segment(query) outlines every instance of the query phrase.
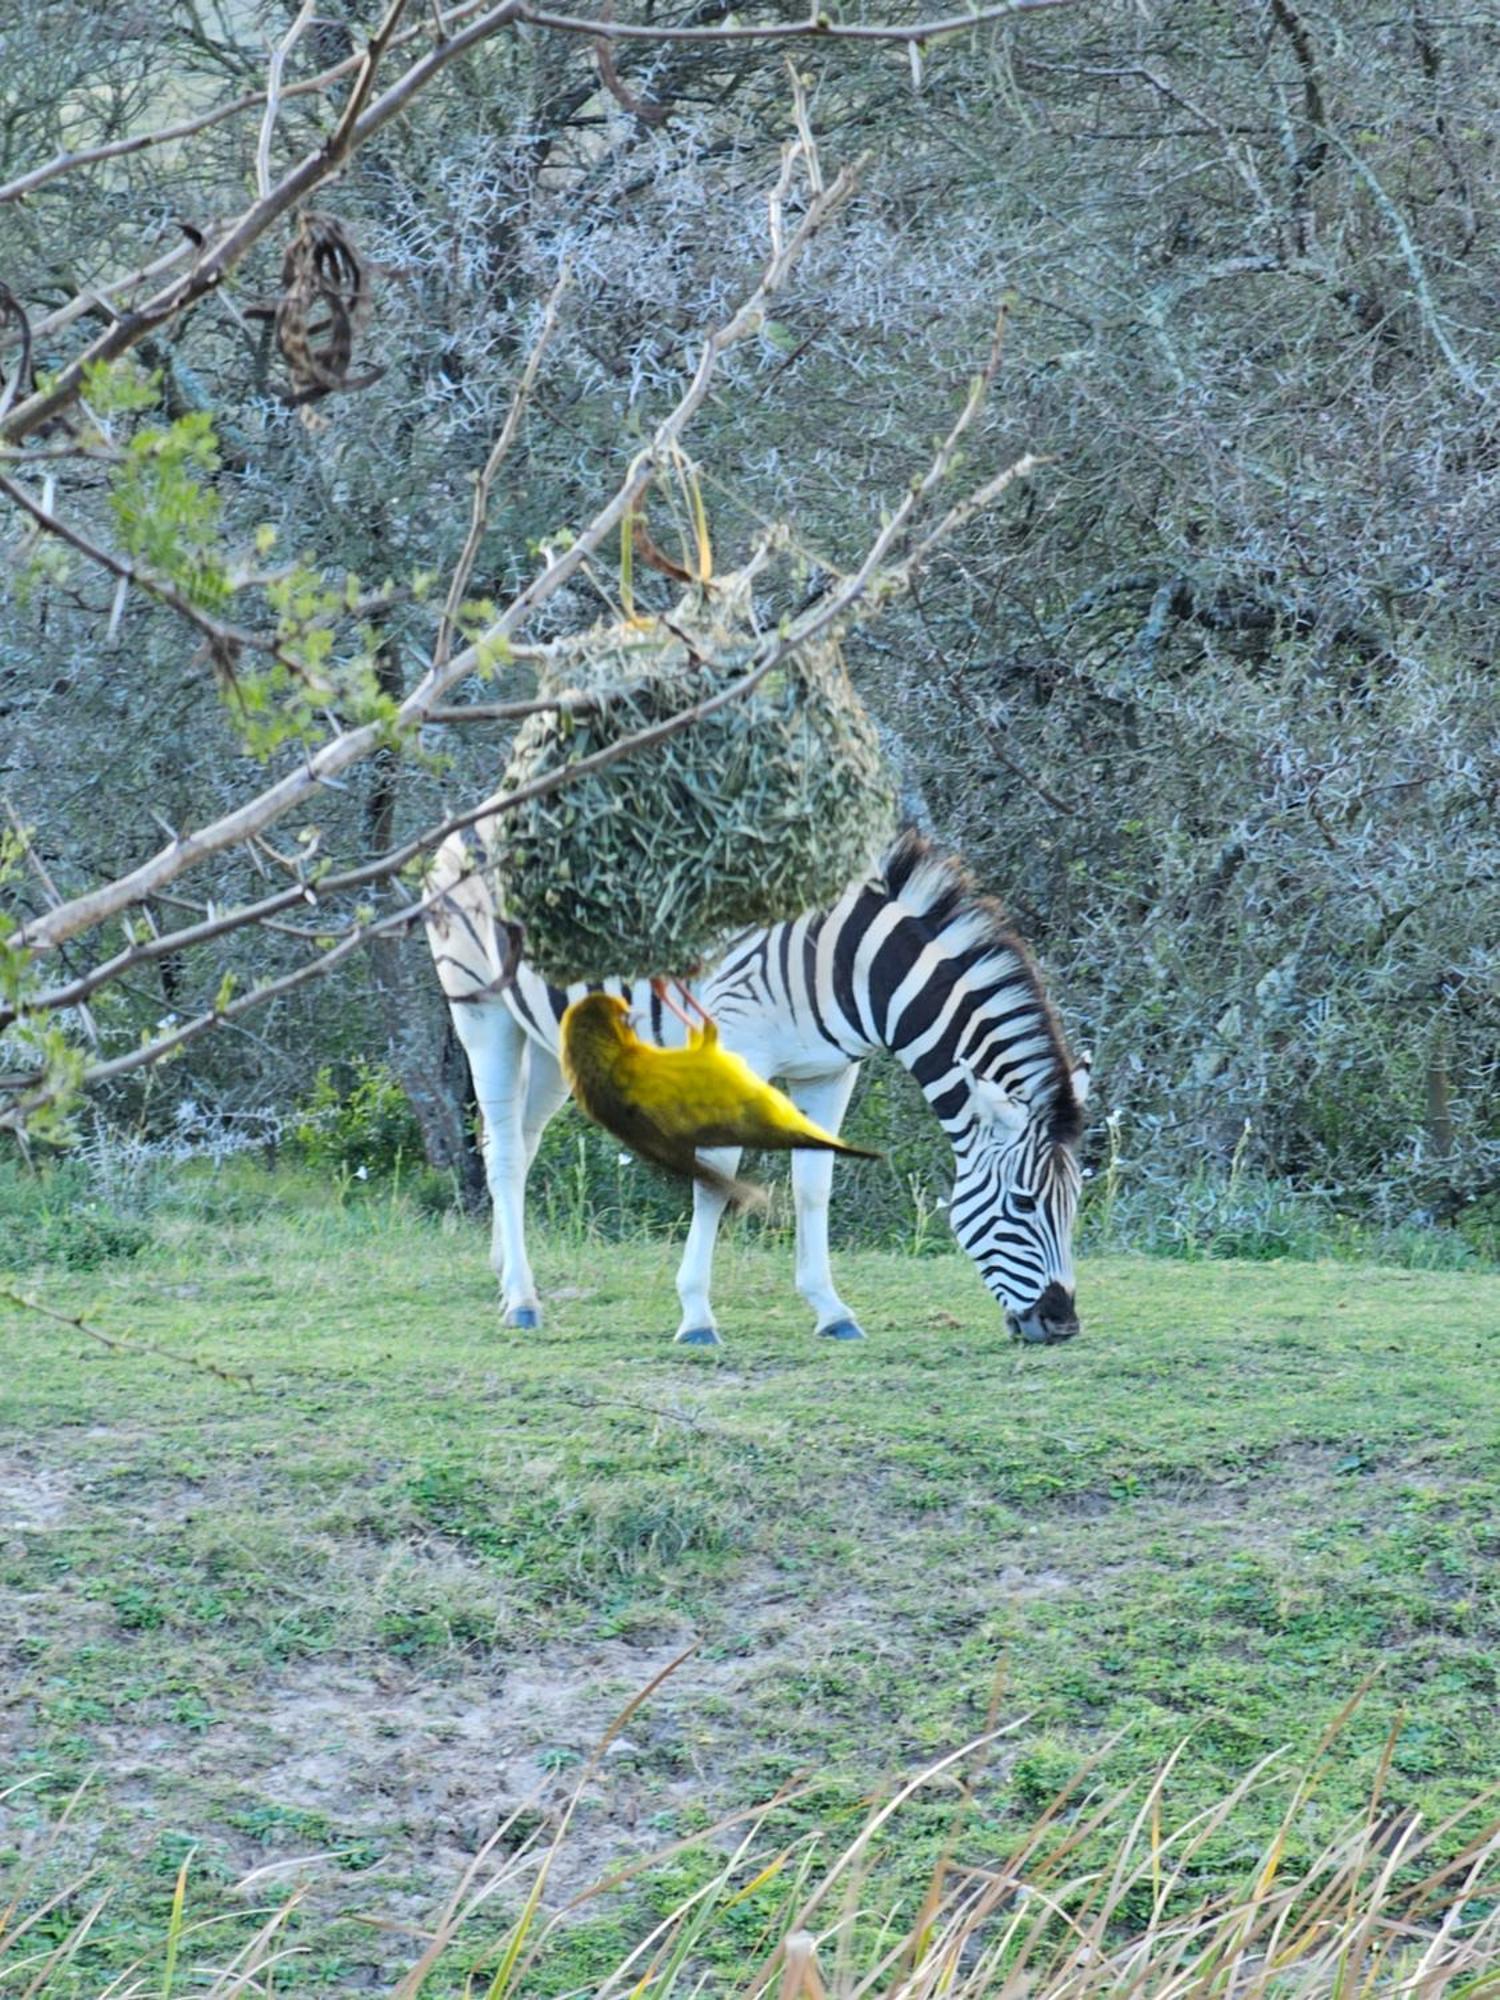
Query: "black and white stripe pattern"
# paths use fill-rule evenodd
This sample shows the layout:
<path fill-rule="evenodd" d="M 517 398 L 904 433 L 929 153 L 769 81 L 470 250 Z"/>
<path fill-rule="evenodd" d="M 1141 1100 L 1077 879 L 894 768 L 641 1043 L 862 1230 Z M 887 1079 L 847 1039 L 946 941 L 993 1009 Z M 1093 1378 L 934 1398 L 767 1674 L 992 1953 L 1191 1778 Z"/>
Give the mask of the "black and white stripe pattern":
<path fill-rule="evenodd" d="M 1071 1239 L 1080 1182 L 1076 1157 L 1088 1071 L 1073 1063 L 1034 962 L 995 904 L 980 894 L 961 866 L 909 832 L 833 908 L 739 937 L 695 987 L 727 1041 L 764 1074 L 789 1081 L 828 1079 L 879 1048 L 890 1049 L 916 1078 L 953 1145 L 956 1173 L 949 1214 L 955 1233 L 1018 1331 L 1032 1340 L 1064 1338 L 1075 1330 Z M 473 875 L 459 885 L 443 935 L 431 938 L 440 976 L 461 1024 L 466 992 L 483 1000 L 493 977 L 487 890 Z M 554 988 L 525 966 L 503 999 L 530 1042 L 556 1054 L 560 1016 L 585 987 Z M 645 984 L 608 982 L 635 1008 L 642 1031 L 670 1045 L 682 1032 Z M 458 871 L 459 859 L 446 848 L 438 866 Z"/>

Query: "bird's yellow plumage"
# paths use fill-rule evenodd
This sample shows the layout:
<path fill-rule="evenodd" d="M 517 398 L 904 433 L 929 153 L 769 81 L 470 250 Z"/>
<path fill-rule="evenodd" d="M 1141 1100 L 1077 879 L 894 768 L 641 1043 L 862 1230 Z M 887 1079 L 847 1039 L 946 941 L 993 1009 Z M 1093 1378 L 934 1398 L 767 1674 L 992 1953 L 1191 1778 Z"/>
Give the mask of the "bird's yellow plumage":
<path fill-rule="evenodd" d="M 581 1109 L 640 1155 L 672 1172 L 701 1181 L 740 1208 L 757 1197 L 757 1190 L 721 1174 L 698 1158 L 699 1147 L 748 1146 L 779 1150 L 810 1147 L 858 1157 L 880 1157 L 842 1141 L 804 1116 L 787 1096 L 759 1078 L 739 1056 L 721 1046 L 715 1024 L 706 1015 L 683 1049 L 662 1049 L 642 1040 L 631 1028 L 627 1003 L 614 996 L 602 993 L 587 995 L 569 1007 L 561 1023 L 561 1059 L 565 1076 Z"/>

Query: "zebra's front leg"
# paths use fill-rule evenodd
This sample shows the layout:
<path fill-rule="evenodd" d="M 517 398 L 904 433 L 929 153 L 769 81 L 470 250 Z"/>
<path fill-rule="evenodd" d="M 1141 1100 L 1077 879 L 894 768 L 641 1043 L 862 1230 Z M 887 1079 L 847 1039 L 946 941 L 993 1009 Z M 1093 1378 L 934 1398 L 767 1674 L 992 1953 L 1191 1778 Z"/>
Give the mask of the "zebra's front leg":
<path fill-rule="evenodd" d="M 683 1313 L 675 1339 L 679 1343 L 697 1346 L 718 1346 L 721 1342 L 710 1300 L 713 1255 L 719 1224 L 726 1205 L 724 1197 L 695 1182 L 693 1216 L 677 1276 L 677 1287 Z M 728 1177 L 736 1175 L 742 1152 L 740 1148 L 703 1149 L 701 1157 Z"/>
<path fill-rule="evenodd" d="M 500 1001 L 454 1005 L 454 1022 L 468 1057 L 482 1119 L 484 1160 L 493 1210 L 490 1261 L 500 1285 L 503 1325 L 532 1330 L 541 1325 L 541 1310 L 524 1238 L 524 1192 L 528 1162 L 525 1116 L 530 1080 L 530 1048 L 524 1031 Z"/>
<path fill-rule="evenodd" d="M 795 1281 L 798 1290 L 814 1314 L 817 1334 L 828 1339 L 857 1340 L 865 1337 L 859 1323 L 834 1289 L 829 1255 L 828 1222 L 835 1155 L 825 1151 L 798 1149 L 792 1155 L 792 1177 L 796 1223 Z M 804 1114 L 836 1136 L 857 1079 L 859 1066 L 854 1064 L 831 1076 L 786 1084 L 786 1091 Z"/>

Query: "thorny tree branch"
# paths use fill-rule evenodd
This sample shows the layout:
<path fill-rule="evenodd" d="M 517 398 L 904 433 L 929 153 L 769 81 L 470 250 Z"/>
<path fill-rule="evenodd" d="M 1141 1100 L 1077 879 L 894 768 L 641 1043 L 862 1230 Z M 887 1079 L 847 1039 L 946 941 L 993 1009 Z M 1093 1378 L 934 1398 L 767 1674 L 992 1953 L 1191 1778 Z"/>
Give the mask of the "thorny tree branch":
<path fill-rule="evenodd" d="M 499 433 L 484 466 L 476 478 L 470 528 L 452 575 L 434 647 L 433 664 L 440 669 L 447 665 L 454 630 L 488 521 L 489 501 L 493 483 L 514 442 L 544 354 L 555 329 L 559 307 L 571 275 L 564 267 L 546 304 L 541 325 Z"/>
<path fill-rule="evenodd" d="M 22 487 L 0 471 L 0 492 L 25 513 L 47 534 L 69 546 L 117 579 L 122 588 L 133 586 L 170 608 L 204 637 L 215 659 L 222 664 L 230 662 L 240 650 L 247 649 L 269 654 L 301 679 L 305 670 L 274 641 L 255 631 L 212 617 L 169 582 L 104 549 L 28 495 Z"/>
<path fill-rule="evenodd" d="M 253 1387 L 252 1378 L 244 1372 L 231 1370 L 196 1356 L 179 1352 L 137 1339 L 107 1333 L 82 1317 L 52 1307 L 7 1285 L 0 1285 L 0 1301 L 68 1326 L 110 1350 L 135 1355 L 144 1355 L 211 1375 L 236 1387 Z"/>
<path fill-rule="evenodd" d="M 263 201 L 272 194 L 271 165 L 271 148 L 282 95 L 282 75 L 287 58 L 311 20 L 317 0 L 303 0 L 303 4 L 286 34 L 273 51 L 268 65 L 264 112 L 256 155 L 256 173 L 257 193 Z"/>
<path fill-rule="evenodd" d="M 440 698 L 504 647 L 535 610 L 550 599 L 625 518 L 706 397 L 720 358 L 761 326 L 766 305 L 782 285 L 808 242 L 849 197 L 856 180 L 848 169 L 805 209 L 797 227 L 771 255 L 757 284 L 730 319 L 708 336 L 691 380 L 644 448 L 633 458 L 617 491 L 566 551 L 557 554 L 476 642 L 440 665 L 435 661 L 398 709 L 394 727 L 405 734 L 422 725 Z M 257 834 L 319 788 L 370 755 L 389 739 L 391 724 L 373 723 L 337 734 L 297 768 L 226 816 L 174 841 L 136 869 L 39 917 L 11 938 L 13 948 L 47 951 L 138 903 L 200 862 Z M 775 199 L 785 199 L 795 172 L 801 148 L 789 148 Z"/>
<path fill-rule="evenodd" d="M 267 105 L 268 91 L 257 89 L 201 114 L 143 133 L 137 133 L 80 151 L 61 154 L 0 186 L 0 206 L 22 198 L 62 175 L 196 135 L 245 112 Z M 285 86 L 282 99 L 321 94 L 360 66 L 366 55 L 361 49 L 312 77 Z M 450 30 L 478 10 L 484 0 L 464 0 L 449 11 L 447 25 Z M 422 36 L 426 29 L 412 26 L 393 38 L 390 47 L 398 47 Z"/>
<path fill-rule="evenodd" d="M 1329 127 L 1327 135 L 1365 187 L 1393 233 L 1410 277 L 1414 296 L 1424 323 L 1459 386 L 1472 398 L 1481 403 L 1489 403 L 1492 392 L 1480 380 L 1474 367 L 1457 352 L 1445 329 L 1421 256 L 1404 216 L 1362 156 L 1337 130 Z"/>
<path fill-rule="evenodd" d="M 339 157 L 349 146 L 353 134 L 373 88 L 379 65 L 390 45 L 407 5 L 407 0 L 390 0 L 386 17 L 364 51 L 362 64 L 333 137 L 326 150 Z"/>
<path fill-rule="evenodd" d="M 1070 4 L 1070 0 L 1000 0 L 995 4 L 965 12 L 903 24 L 844 23 L 830 19 L 826 13 L 816 12 L 801 22 L 758 24 L 737 23 L 721 27 L 672 27 L 572 16 L 526 6 L 522 16 L 531 26 L 607 40 L 647 40 L 659 43 L 715 43 L 782 42 L 790 40 L 853 41 L 916 46 L 1016 16 Z"/>
<path fill-rule="evenodd" d="M 85 373 L 91 366 L 119 358 L 155 328 L 175 318 L 188 306 L 218 288 L 273 225 L 343 167 L 356 148 L 398 115 L 450 63 L 513 23 L 523 12 L 523 0 L 502 0 L 456 34 L 415 60 L 402 76 L 353 119 L 343 118 L 334 135 L 231 223 L 211 246 L 206 244 L 188 273 L 116 320 L 97 340 L 62 368 L 47 388 L 15 407 L 0 426 L 0 437 L 14 443 L 71 406 L 81 392 Z M 360 79 L 368 85 L 384 46 L 378 35 L 370 46 L 371 63 Z"/>
<path fill-rule="evenodd" d="M 9 378 L 0 368 L 0 418 L 4 415 L 22 391 L 29 380 L 32 345 L 32 331 L 27 314 L 6 286 L 0 283 L 0 333 L 10 326 L 16 330 L 14 336 L 19 345 L 19 354 L 13 363 Z"/>

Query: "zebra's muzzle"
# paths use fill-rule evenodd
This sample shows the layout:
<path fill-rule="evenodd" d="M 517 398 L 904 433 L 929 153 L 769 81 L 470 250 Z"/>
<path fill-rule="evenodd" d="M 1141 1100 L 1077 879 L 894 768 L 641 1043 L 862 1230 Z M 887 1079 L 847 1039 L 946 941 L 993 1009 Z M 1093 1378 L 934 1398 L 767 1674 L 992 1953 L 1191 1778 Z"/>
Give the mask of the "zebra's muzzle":
<path fill-rule="evenodd" d="M 1072 1294 L 1054 1280 L 1047 1287 L 1032 1307 L 1022 1314 L 1007 1313 L 1007 1317 L 1014 1336 L 1028 1343 L 1041 1344 L 1061 1342 L 1073 1338 L 1079 1331 L 1079 1323 Z"/>

